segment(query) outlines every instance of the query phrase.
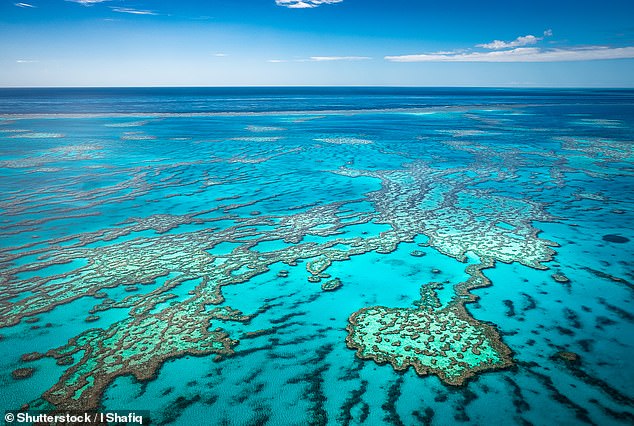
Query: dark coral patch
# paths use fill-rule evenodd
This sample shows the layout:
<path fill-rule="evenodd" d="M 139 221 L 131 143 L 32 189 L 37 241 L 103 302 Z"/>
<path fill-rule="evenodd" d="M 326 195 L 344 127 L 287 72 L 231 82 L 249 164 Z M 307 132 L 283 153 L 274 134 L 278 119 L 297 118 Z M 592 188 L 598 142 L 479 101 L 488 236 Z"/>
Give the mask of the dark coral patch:
<path fill-rule="evenodd" d="M 580 356 L 577 354 L 573 352 L 567 351 L 560 351 L 560 352 L 555 353 L 554 358 L 558 358 L 563 361 L 570 364 L 574 364 L 575 365 L 580 364 Z"/>
<path fill-rule="evenodd" d="M 606 241 L 614 243 L 626 243 L 630 241 L 629 238 L 624 237 L 620 235 L 614 234 L 607 234 L 602 237 L 602 238 L 605 242 Z"/>
<path fill-rule="evenodd" d="M 33 374 L 35 370 L 34 368 L 21 368 L 14 370 L 12 373 L 12 377 L 17 380 L 30 378 Z"/>
<path fill-rule="evenodd" d="M 322 290 L 327 291 L 332 291 L 336 290 L 342 286 L 341 280 L 338 278 L 336 278 L 322 284 L 321 286 Z"/>
<path fill-rule="evenodd" d="M 560 283 L 569 283 L 570 281 L 570 280 L 567 276 L 562 273 L 555 273 L 550 276 L 557 282 Z"/>

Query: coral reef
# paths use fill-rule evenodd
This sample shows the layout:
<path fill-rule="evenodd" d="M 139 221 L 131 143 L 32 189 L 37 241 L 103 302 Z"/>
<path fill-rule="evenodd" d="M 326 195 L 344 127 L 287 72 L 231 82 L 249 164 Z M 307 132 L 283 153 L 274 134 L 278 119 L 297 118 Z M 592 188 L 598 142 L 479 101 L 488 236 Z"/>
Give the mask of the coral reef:
<path fill-rule="evenodd" d="M 465 302 L 474 300 L 468 292 L 472 289 L 489 285 L 489 281 L 482 273 L 482 269 L 493 266 L 491 262 L 478 265 L 469 265 L 466 270 L 471 276 L 468 281 L 455 285 L 458 296 L 449 304 L 442 308 L 435 295 L 436 282 L 421 287 L 421 297 L 416 308 L 391 308 L 379 306 L 364 308 L 352 314 L 349 319 L 347 344 L 361 359 L 372 359 L 378 363 L 389 363 L 397 370 L 404 370 L 412 366 L 420 376 L 435 374 L 446 383 L 452 385 L 461 385 L 469 378 L 482 371 L 501 369 L 512 365 L 511 351 L 502 341 L 496 330 L 490 325 L 479 322 L 470 316 L 465 309 Z"/>
<path fill-rule="evenodd" d="M 294 192 L 278 194 L 258 189 L 247 198 L 228 191 L 209 194 L 216 186 L 250 185 L 250 172 L 284 154 L 302 154 L 308 147 L 285 147 L 286 138 L 266 135 L 285 128 L 270 126 L 249 126 L 250 135 L 230 137 L 226 141 L 251 147 L 207 160 L 159 162 L 115 170 L 102 165 L 95 173 L 102 185 L 91 187 L 93 175 L 70 175 L 61 182 L 7 194 L 0 202 L 0 208 L 9 220 L 0 224 L 0 236 L 32 235 L 16 246 L 0 248 L 0 328 L 31 321 L 81 299 L 95 301 L 83 316 L 86 329 L 59 347 L 23 355 L 20 362 L 31 363 L 48 356 L 66 368 L 60 380 L 41 396 L 45 403 L 60 409 L 98 409 L 107 386 L 119 376 L 130 375 L 141 381 L 152 380 L 164 361 L 188 355 L 225 359 L 241 348 L 230 325 L 246 326 L 237 336 L 250 339 L 273 332 L 248 326 L 259 311 L 243 313 L 225 304 L 223 287 L 242 284 L 273 269 L 282 282 L 291 275 L 290 268 L 300 268 L 326 292 L 342 287 L 331 265 L 368 253 L 388 254 L 424 235 L 426 251 L 409 251 L 416 262 L 432 249 L 467 264 L 468 280 L 454 285 L 455 297 L 443 306 L 437 295 L 438 283 L 423 284 L 420 299 L 411 307 L 367 307 L 350 314 L 347 342 L 360 358 L 390 363 L 398 371 L 412 366 L 420 375 L 435 374 L 448 384 L 458 385 L 479 372 L 511 366 L 511 353 L 493 326 L 472 318 L 464 304 L 476 300 L 469 290 L 491 284 L 481 271 L 497 262 L 516 263 L 544 270 L 558 244 L 539 237 L 533 222 L 554 220 L 543 204 L 526 197 L 514 197 L 477 186 L 481 183 L 500 182 L 513 173 L 513 153 L 508 153 L 508 172 L 488 163 L 477 145 L 447 144 L 451 149 L 476 156 L 478 163 L 452 167 L 436 167 L 417 159 L 395 168 L 354 168 L 351 162 L 335 170 L 321 171 L 326 179 L 376 181 L 378 190 L 325 202 L 307 197 L 282 213 L 268 205 L 281 196 L 293 198 Z M 183 212 L 161 211 L 130 217 L 114 225 L 40 238 L 36 232 L 54 222 L 64 223 L 95 216 L 119 204 L 159 202 L 149 196 L 158 193 L 160 199 L 205 194 L 198 208 Z M 36 157 L 2 161 L 0 168 L 29 170 L 63 160 L 93 161 L 104 157 L 100 144 L 73 144 Z M 336 135 L 315 139 L 314 149 L 380 149 L 378 140 Z M 237 168 L 229 177 L 187 174 L 213 163 Z M 144 132 L 125 132 L 116 138 L 132 142 L 164 142 Z M 126 313 L 125 318 L 107 323 L 107 312 L 120 309 Z M 380 228 L 378 232 L 354 232 L 355 227 Z M 120 126 L 141 126 L 146 122 L 131 122 Z"/>
<path fill-rule="evenodd" d="M 339 289 L 342 285 L 341 281 L 339 278 L 335 278 L 326 282 L 321 285 L 322 290 L 327 291 L 333 291 Z"/>

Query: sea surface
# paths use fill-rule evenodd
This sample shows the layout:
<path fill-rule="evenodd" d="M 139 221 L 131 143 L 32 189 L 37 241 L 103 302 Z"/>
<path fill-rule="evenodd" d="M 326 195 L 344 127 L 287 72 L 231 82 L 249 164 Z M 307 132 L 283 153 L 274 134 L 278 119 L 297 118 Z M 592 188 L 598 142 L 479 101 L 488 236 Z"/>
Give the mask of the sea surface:
<path fill-rule="evenodd" d="M 566 90 L 355 88 L 0 89 L 0 410 L 99 410 L 147 411 L 154 425 L 224 424 L 229 425 L 507 425 L 634 425 L 634 90 Z"/>

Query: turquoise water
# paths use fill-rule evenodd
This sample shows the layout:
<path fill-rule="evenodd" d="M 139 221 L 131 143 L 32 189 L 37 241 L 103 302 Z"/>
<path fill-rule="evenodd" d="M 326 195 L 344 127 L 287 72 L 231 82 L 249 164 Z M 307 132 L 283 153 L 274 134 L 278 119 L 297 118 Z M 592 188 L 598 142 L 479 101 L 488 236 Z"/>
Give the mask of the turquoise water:
<path fill-rule="evenodd" d="M 634 347 L 634 162 L 634 91 L 443 89 L 254 89 L 80 89 L 0 90 L 0 408 L 149 410 L 154 424 L 369 424 L 615 424 L 634 424 L 634 370 L 630 355 Z M 14 379 L 13 371 L 27 368 L 32 376 Z M 437 339 L 451 343 L 441 354 Z"/>

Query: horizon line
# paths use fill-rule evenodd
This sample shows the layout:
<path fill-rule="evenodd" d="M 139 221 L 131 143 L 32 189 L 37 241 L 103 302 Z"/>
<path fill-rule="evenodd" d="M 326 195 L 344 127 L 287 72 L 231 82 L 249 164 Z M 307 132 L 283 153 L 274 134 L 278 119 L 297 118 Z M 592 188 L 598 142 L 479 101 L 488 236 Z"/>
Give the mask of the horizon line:
<path fill-rule="evenodd" d="M 571 90 L 580 89 L 634 90 L 634 86 L 549 86 L 515 85 L 451 85 L 447 86 L 443 85 L 341 85 L 215 85 L 163 85 L 141 86 L 72 86 L 59 85 L 61 86 L 0 86 L 0 90 L 9 89 L 188 89 L 229 89 L 252 88 L 359 88 L 428 89 L 538 89 L 567 89 Z"/>

